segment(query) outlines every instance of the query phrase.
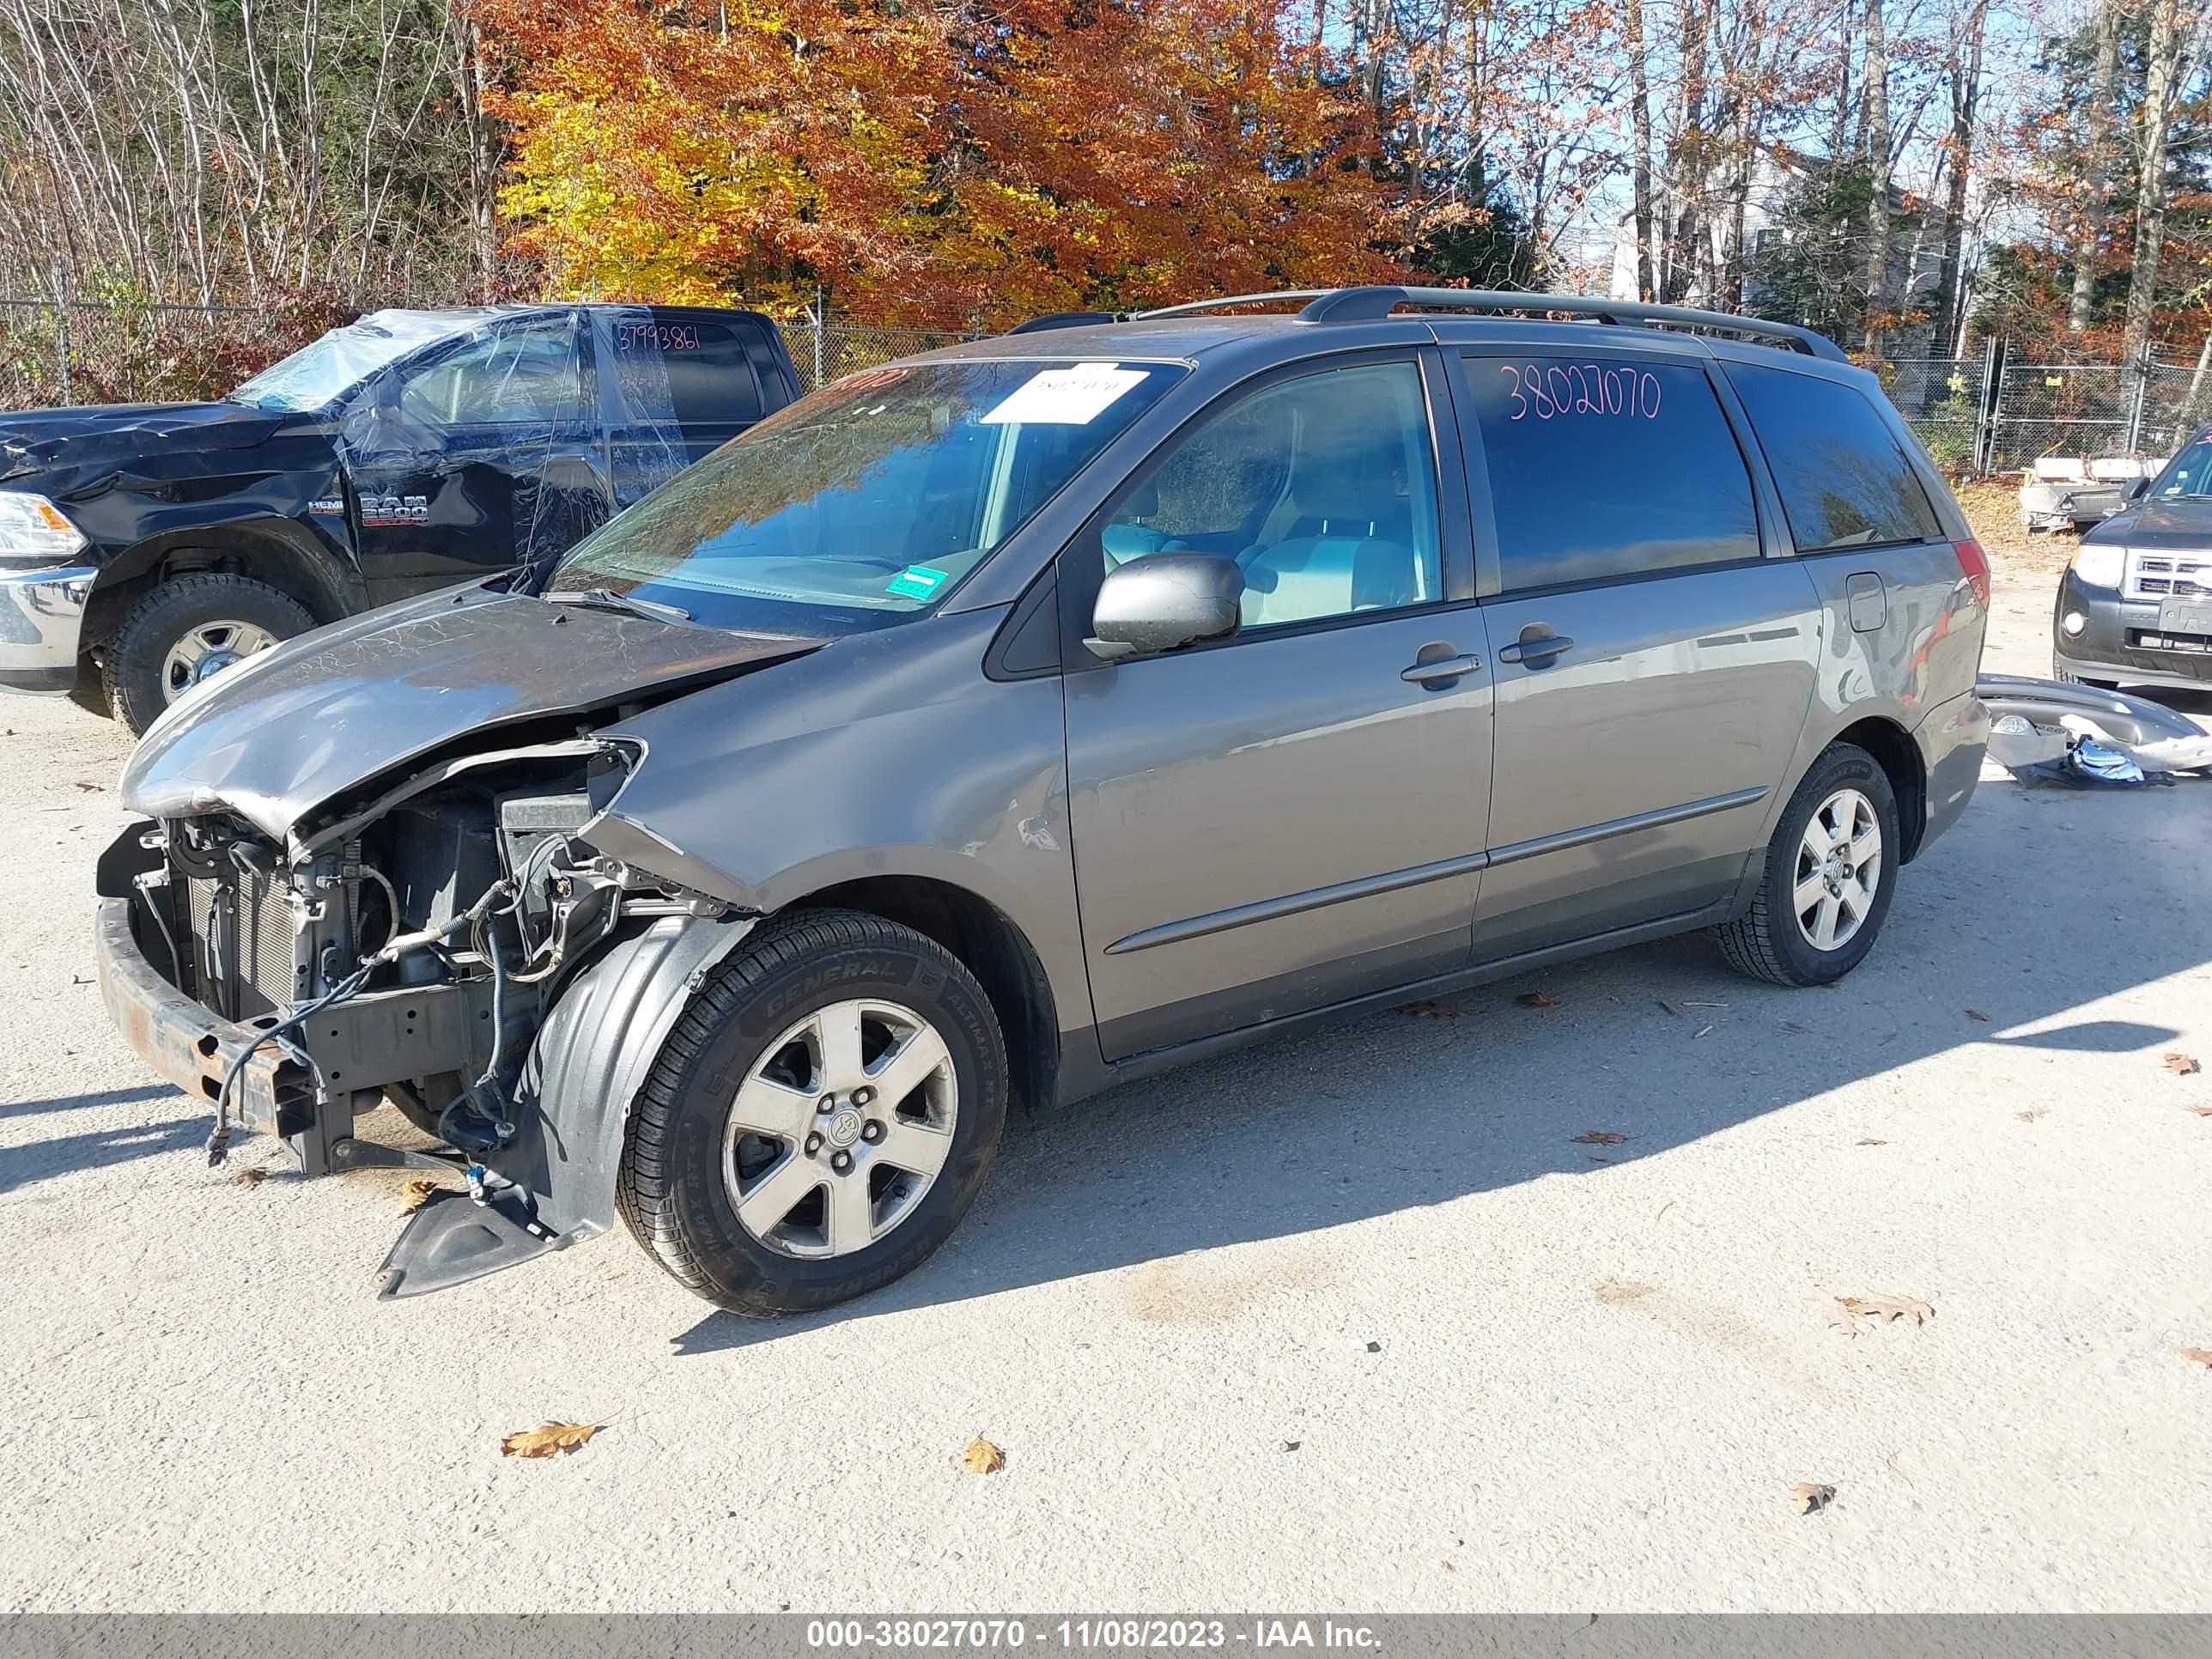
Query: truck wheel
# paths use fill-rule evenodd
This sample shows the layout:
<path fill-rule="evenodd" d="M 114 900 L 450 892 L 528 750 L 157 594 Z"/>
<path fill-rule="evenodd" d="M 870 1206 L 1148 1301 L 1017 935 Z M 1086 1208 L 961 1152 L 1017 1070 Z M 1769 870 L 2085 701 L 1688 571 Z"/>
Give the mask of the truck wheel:
<path fill-rule="evenodd" d="M 1892 899 L 1901 840 L 1894 796 L 1887 775 L 1870 755 L 1854 745 L 1838 743 L 1823 751 L 1790 799 L 1770 842 L 1759 888 L 1747 915 L 1713 930 L 1724 959 L 1739 972 L 1779 985 L 1805 987 L 1833 982 L 1857 965 L 1873 946 Z"/>
<path fill-rule="evenodd" d="M 235 574 L 210 573 L 171 580 L 158 586 L 131 611 L 105 650 L 102 672 L 110 708 L 134 735 L 143 732 L 180 692 L 246 656 L 308 631 L 316 625 L 308 611 L 289 595 L 265 583 Z"/>
<path fill-rule="evenodd" d="M 824 908 L 771 921 L 717 969 L 662 1047 L 627 1126 L 617 1204 L 632 1232 L 675 1279 L 703 1297 L 738 1314 L 763 1316 L 821 1309 L 887 1285 L 915 1267 L 951 1234 L 980 1188 L 999 1143 L 1006 1110 L 1007 1062 L 998 1022 L 981 985 L 948 951 L 914 930 L 866 914 Z"/>

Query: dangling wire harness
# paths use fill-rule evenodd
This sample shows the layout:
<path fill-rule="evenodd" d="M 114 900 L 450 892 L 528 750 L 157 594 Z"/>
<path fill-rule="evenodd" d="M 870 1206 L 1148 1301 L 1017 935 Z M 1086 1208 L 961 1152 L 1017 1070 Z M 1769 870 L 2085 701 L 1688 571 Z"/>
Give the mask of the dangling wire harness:
<path fill-rule="evenodd" d="M 483 1076 L 440 1114 L 441 1133 L 445 1133 L 447 1113 L 485 1091 L 495 1102 L 493 1139 L 483 1150 L 504 1142 L 514 1132 L 495 1073 L 505 1043 L 502 1026 L 504 965 L 483 924 L 489 916 L 514 908 L 518 902 L 514 883 L 504 878 L 490 886 L 470 908 L 441 926 L 392 938 L 321 996 L 258 1035 L 232 1059 L 218 1091 L 216 1122 L 205 1145 L 210 1168 L 221 1165 L 227 1157 L 231 1132 L 230 1110 L 234 1091 L 252 1056 L 267 1044 L 276 1046 L 313 1075 L 319 1097 L 327 1097 L 327 1087 L 313 1059 L 295 1038 L 311 1018 L 359 994 L 376 969 L 421 948 L 438 951 L 465 931 L 469 932 L 492 970 L 494 1054 Z"/>

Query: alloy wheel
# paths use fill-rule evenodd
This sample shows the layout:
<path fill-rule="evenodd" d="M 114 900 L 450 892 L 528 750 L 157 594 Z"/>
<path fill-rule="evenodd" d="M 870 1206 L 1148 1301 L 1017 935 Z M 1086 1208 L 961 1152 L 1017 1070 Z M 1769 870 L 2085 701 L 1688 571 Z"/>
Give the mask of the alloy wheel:
<path fill-rule="evenodd" d="M 216 620 L 191 627 L 172 646 L 164 660 L 161 680 L 164 699 L 171 701 L 194 684 L 251 655 L 277 644 L 277 636 L 256 624 L 234 620 Z"/>
<path fill-rule="evenodd" d="M 763 1050 L 737 1092 L 726 1120 L 723 1165 L 726 1192 L 740 1224 L 758 1242 L 785 1255 L 805 1258 L 844 1257 L 877 1243 L 910 1215 L 941 1171 L 951 1149 L 958 1107 L 957 1077 L 945 1038 L 922 1016 L 896 1003 L 865 998 L 840 1001 L 797 1021 Z"/>
<path fill-rule="evenodd" d="M 1792 906 L 1802 935 L 1816 950 L 1826 951 L 1842 948 L 1858 933 L 1872 909 L 1882 876 L 1882 844 L 1879 817 L 1872 801 L 1858 789 L 1848 787 L 1836 791 L 1811 815 L 1801 839 L 1793 884 Z"/>

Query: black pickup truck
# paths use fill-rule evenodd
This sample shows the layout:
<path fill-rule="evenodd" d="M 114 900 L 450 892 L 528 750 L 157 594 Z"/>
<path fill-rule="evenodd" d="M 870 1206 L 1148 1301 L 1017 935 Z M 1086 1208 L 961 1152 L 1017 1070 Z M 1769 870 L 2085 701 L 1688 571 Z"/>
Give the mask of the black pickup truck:
<path fill-rule="evenodd" d="M 83 407 L 0 416 L 0 689 L 68 694 L 95 668 L 113 714 L 136 733 L 185 689 L 253 652 L 353 612 L 561 553 L 610 516 L 800 392 L 788 354 L 772 321 L 755 312 L 688 307 L 541 305 L 375 313 L 331 332 L 211 404 Z"/>

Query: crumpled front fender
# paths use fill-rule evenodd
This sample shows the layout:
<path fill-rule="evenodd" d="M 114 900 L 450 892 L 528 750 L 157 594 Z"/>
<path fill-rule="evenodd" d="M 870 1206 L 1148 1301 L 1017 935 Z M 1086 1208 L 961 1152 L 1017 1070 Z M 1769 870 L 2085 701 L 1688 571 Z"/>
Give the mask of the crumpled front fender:
<path fill-rule="evenodd" d="M 709 972 L 750 933 L 756 918 L 666 916 L 617 939 L 567 985 L 542 1025 L 516 1090 L 517 1139 L 491 1162 L 532 1197 L 539 1222 L 570 1239 L 591 1237 L 611 1228 L 616 1212 L 616 1184 L 627 1117 L 665 1040 Z"/>

